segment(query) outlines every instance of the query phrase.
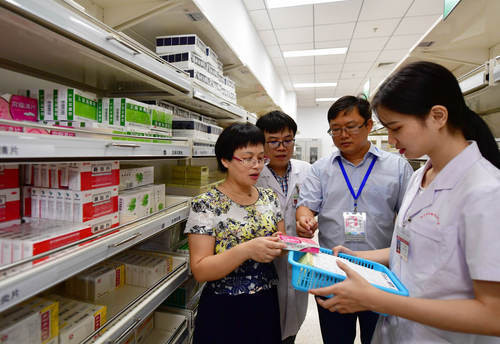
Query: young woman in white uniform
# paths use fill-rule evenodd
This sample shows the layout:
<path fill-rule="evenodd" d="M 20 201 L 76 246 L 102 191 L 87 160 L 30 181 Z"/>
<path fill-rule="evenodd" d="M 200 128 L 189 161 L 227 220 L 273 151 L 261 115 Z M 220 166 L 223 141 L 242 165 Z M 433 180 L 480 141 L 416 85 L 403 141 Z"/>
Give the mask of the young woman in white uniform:
<path fill-rule="evenodd" d="M 494 138 L 483 120 L 466 106 L 459 85 L 452 73 L 440 65 L 427 62 L 418 62 L 406 66 L 384 82 L 375 96 L 372 105 L 380 120 L 388 130 L 390 143 L 395 145 L 408 159 L 428 155 L 430 160 L 412 176 L 396 221 L 391 247 L 386 249 L 353 252 L 341 246 L 333 248 L 335 253 L 343 252 L 387 264 L 409 290 L 410 298 L 384 292 L 368 284 L 364 279 L 344 265 L 338 264 L 346 271 L 348 278 L 343 282 L 311 292 L 317 295 L 336 295 L 330 299 L 317 301 L 332 312 L 349 313 L 368 309 L 390 315 L 379 319 L 372 343 L 500 343 L 500 196 L 500 154 Z"/>

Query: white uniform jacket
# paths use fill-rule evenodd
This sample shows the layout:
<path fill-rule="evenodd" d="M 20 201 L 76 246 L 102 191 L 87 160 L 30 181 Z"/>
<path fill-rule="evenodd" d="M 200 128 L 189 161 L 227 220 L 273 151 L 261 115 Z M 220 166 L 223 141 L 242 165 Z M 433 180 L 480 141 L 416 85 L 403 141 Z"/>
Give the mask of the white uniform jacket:
<path fill-rule="evenodd" d="M 296 335 L 305 318 L 308 302 L 308 294 L 294 289 L 291 283 L 291 266 L 288 262 L 288 255 L 278 258 L 274 260 L 275 265 L 279 278 L 278 292 L 281 324 L 282 339 Z M 270 170 L 266 167 L 262 170 L 256 186 L 259 186 L 273 189 L 279 197 L 287 235 L 296 236 L 296 206 L 298 199 L 301 184 L 308 174 L 311 166 L 308 162 L 292 159 L 290 159 L 291 169 L 288 181 L 288 194 L 285 196 L 280 185 Z"/>
<path fill-rule="evenodd" d="M 390 268 L 408 289 L 411 297 L 431 299 L 474 299 L 473 280 L 480 280 L 500 282 L 500 230 L 498 218 L 500 211 L 500 170 L 495 167 L 482 156 L 475 142 L 471 142 L 469 146 L 448 163 L 425 190 L 420 188 L 424 173 L 430 166 L 430 161 L 412 176 L 397 217 L 390 252 Z M 441 330 L 399 317 L 389 316 L 380 318 L 371 343 L 420 343 L 500 344 L 500 338 Z M 409 232 L 409 245 L 407 262 L 396 252 L 398 231 L 404 226 Z"/>

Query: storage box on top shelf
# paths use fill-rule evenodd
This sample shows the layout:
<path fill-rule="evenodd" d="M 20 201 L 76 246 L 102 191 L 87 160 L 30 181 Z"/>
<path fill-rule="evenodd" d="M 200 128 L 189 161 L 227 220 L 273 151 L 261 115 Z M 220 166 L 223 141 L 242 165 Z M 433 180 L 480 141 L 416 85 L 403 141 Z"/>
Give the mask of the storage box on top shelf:
<path fill-rule="evenodd" d="M 183 70 L 188 74 L 195 84 L 202 87 L 212 93 L 217 94 L 218 94 L 218 90 L 216 84 L 215 78 L 211 76 L 208 72 L 208 71 L 201 69 L 185 69 L 187 70 Z"/>
<path fill-rule="evenodd" d="M 213 49 L 207 46 L 206 50 L 207 62 L 209 63 L 218 70 L 221 75 L 223 70 L 223 65 L 218 56 Z"/>
<path fill-rule="evenodd" d="M 21 205 L 20 196 L 20 188 L 11 188 L 9 189 L 0 189 L 0 228 L 5 228 L 20 223 L 20 209 Z"/>
<path fill-rule="evenodd" d="M 206 56 L 206 45 L 197 35 L 193 34 L 187 34 L 183 35 L 178 35 L 156 36 L 156 53 L 160 55 L 165 54 L 191 51 L 196 53 L 200 56 Z"/>
<path fill-rule="evenodd" d="M 187 52 L 182 52 L 174 53 L 170 54 L 160 55 L 161 58 L 178 68 L 184 70 L 195 69 L 199 68 L 207 71 L 207 63 L 204 58 L 195 52 L 189 51 Z"/>
<path fill-rule="evenodd" d="M 102 115 L 102 122 L 112 126 L 129 127 L 134 127 L 150 129 L 152 124 L 151 119 L 151 113 L 147 104 L 126 98 L 103 98 L 98 100 L 98 115 L 100 119 Z"/>
<path fill-rule="evenodd" d="M 174 111 L 174 115 L 173 119 L 183 118 L 187 119 L 191 118 L 190 116 L 191 112 L 188 110 L 181 107 L 176 106 Z"/>
<path fill-rule="evenodd" d="M 71 163 L 69 167 L 69 189 L 77 191 L 82 191 L 105 187 L 120 185 L 120 166 L 118 161 L 89 161 L 87 162 Z"/>
<path fill-rule="evenodd" d="M 222 127 L 216 125 L 210 124 L 208 129 L 209 129 L 208 135 L 209 137 L 209 141 L 214 142 L 214 144 L 217 140 L 220 134 L 222 133 L 223 129 Z"/>
<path fill-rule="evenodd" d="M 151 184 L 154 182 L 154 167 L 152 166 L 139 167 L 133 166 L 122 165 L 120 172 L 120 191 L 134 188 Z"/>

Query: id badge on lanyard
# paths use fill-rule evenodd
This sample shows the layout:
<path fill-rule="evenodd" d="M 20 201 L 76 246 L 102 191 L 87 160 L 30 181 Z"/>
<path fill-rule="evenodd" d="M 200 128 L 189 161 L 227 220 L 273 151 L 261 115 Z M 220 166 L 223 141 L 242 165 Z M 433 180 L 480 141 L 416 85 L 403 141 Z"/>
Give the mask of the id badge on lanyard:
<path fill-rule="evenodd" d="M 357 205 L 357 201 L 360 196 L 363 189 L 370 174 L 377 159 L 376 155 L 372 160 L 356 195 L 344 167 L 340 157 L 338 158 L 338 162 L 347 185 L 350 192 L 353 197 L 354 201 L 354 208 L 353 212 L 343 212 L 344 225 L 345 233 L 345 241 L 366 241 L 366 219 L 367 217 L 366 212 L 358 212 Z"/>
<path fill-rule="evenodd" d="M 296 184 L 295 189 L 295 191 L 293 195 L 292 194 L 293 202 L 293 207 L 296 208 L 298 202 L 299 196 L 299 186 L 300 185 Z"/>
<path fill-rule="evenodd" d="M 366 241 L 366 232 L 365 228 L 366 226 L 366 212 L 343 212 L 344 223 L 345 233 L 345 241 Z"/>
<path fill-rule="evenodd" d="M 396 226 L 396 254 L 398 254 L 403 260 L 407 262 L 408 261 L 408 257 L 410 245 L 410 232 L 406 225 L 404 224 Z"/>

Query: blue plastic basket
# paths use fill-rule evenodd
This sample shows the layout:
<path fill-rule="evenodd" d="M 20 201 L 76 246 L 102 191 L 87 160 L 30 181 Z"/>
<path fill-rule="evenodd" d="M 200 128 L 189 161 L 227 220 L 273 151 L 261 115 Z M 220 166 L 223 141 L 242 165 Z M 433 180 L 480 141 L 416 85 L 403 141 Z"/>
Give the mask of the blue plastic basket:
<path fill-rule="evenodd" d="M 325 270 L 299 263 L 298 260 L 306 253 L 295 251 L 289 251 L 288 261 L 292 266 L 292 284 L 295 289 L 306 292 L 312 289 L 325 287 L 343 281 L 346 277 Z M 387 292 L 399 295 L 405 296 L 409 295 L 408 291 L 395 275 L 385 266 L 381 264 L 356 257 L 340 253 L 339 257 L 346 259 L 353 263 L 378 271 L 385 272 L 397 289 L 397 290 L 387 288 L 372 284 L 376 287 Z M 332 250 L 321 248 L 320 249 L 322 253 L 333 254 Z"/>

